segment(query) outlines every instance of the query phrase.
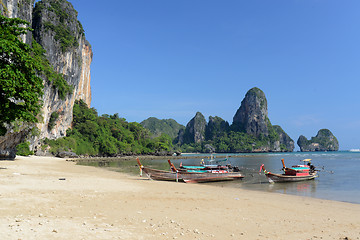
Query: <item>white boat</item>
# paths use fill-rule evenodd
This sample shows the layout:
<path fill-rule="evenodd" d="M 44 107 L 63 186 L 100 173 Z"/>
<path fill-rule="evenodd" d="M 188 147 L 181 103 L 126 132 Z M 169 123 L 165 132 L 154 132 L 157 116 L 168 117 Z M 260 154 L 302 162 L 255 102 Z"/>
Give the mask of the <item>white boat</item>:
<path fill-rule="evenodd" d="M 348 151 L 353 152 L 360 152 L 360 149 L 351 149 Z"/>

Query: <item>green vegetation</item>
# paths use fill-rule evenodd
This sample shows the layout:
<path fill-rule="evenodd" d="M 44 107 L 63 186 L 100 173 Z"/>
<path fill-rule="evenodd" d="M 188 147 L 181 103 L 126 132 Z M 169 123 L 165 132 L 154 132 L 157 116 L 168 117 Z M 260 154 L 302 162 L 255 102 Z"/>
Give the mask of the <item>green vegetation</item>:
<path fill-rule="evenodd" d="M 0 0 L 0 3 L 3 9 L 1 13 L 0 14 L 4 15 L 4 16 L 8 14 L 8 10 L 6 6 L 5 5 L 2 0 Z"/>
<path fill-rule="evenodd" d="M 0 101 L 0 135 L 4 135 L 6 131 L 4 123 L 8 124 L 16 120 L 27 122 L 38 122 L 36 117 L 40 111 L 42 104 L 39 100 L 43 93 L 43 88 L 42 79 L 37 75 L 43 70 L 43 66 L 33 57 L 34 53 L 30 46 L 24 43 L 20 39 L 20 35 L 28 33 L 26 32 L 32 29 L 20 26 L 30 24 L 23 20 L 15 18 L 7 18 L 1 15 L 0 16 Z"/>
<path fill-rule="evenodd" d="M 319 130 L 316 136 L 317 137 L 312 137 L 310 141 L 308 142 L 313 143 L 318 143 L 325 148 L 330 148 L 334 143 L 337 145 L 338 145 L 338 141 L 334 135 L 332 134 L 330 130 L 326 129 L 322 129 L 320 130 Z"/>
<path fill-rule="evenodd" d="M 58 112 L 53 112 L 50 117 L 48 124 L 48 129 L 51 130 L 52 130 L 52 129 L 55 125 L 57 118 L 58 120 L 59 114 Z"/>
<path fill-rule="evenodd" d="M 36 61 L 42 66 L 42 72 L 45 76 L 48 82 L 51 82 L 53 87 L 58 93 L 60 99 L 64 100 L 67 95 L 72 93 L 73 91 L 73 86 L 69 85 L 65 79 L 64 78 L 62 74 L 56 72 L 53 67 L 48 60 L 45 55 L 46 51 L 44 50 L 42 46 L 33 39 L 32 44 L 33 51 L 34 55 L 33 56 Z"/>
<path fill-rule="evenodd" d="M 52 30 L 55 34 L 54 39 L 59 42 L 61 47 L 62 52 L 65 52 L 72 48 L 79 46 L 79 36 L 84 36 L 84 30 L 80 22 L 76 18 L 78 13 L 73 9 L 72 4 L 66 1 L 54 0 L 49 2 L 51 6 L 47 7 L 44 3 L 40 1 L 35 4 L 34 13 L 34 18 L 40 19 L 41 13 L 46 10 L 50 11 L 55 13 L 57 19 L 52 19 L 52 21 L 47 21 L 43 22 L 44 28 L 47 31 Z M 76 24 L 78 34 L 69 27 L 70 23 Z"/>
<path fill-rule="evenodd" d="M 245 152 L 252 152 L 257 150 L 269 145 L 269 137 L 261 136 L 257 138 L 251 135 L 242 132 L 228 131 L 223 133 L 212 140 L 207 140 L 203 142 L 194 144 L 196 143 L 185 144 L 181 145 L 180 148 L 182 152 L 206 152 L 210 151 L 204 146 L 209 144 L 215 148 L 217 153 L 227 153 L 232 152 L 230 153 Z"/>
<path fill-rule="evenodd" d="M 69 27 L 64 27 L 67 25 L 55 25 L 50 22 L 44 22 L 45 31 L 46 30 L 51 30 L 55 32 L 55 40 L 60 42 L 61 49 L 63 53 L 65 52 L 72 47 L 78 47 L 78 43 L 79 44 L 77 39 L 76 36 L 72 35 Z"/>
<path fill-rule="evenodd" d="M 82 101 L 77 101 L 73 109 L 73 128 L 67 131 L 67 137 L 62 138 L 55 140 L 45 140 L 43 144 L 50 145 L 52 154 L 62 151 L 72 151 L 79 155 L 106 156 L 113 156 L 127 154 L 153 154 L 166 151 L 172 151 L 172 140 L 167 134 L 162 134 L 158 137 L 152 138 L 150 131 L 142 127 L 139 123 L 133 122 L 129 123 L 123 118 L 119 118 L 118 114 L 98 116 L 97 111 L 93 108 L 88 108 L 86 104 Z"/>
<path fill-rule="evenodd" d="M 30 146 L 29 142 L 24 142 L 19 144 L 18 144 L 16 148 L 16 153 L 17 155 L 24 156 L 33 155 L 34 153 L 32 150 L 31 152 L 29 146 Z"/>
<path fill-rule="evenodd" d="M 172 138 L 176 138 L 178 136 L 178 132 L 182 129 L 185 129 L 185 127 L 174 120 L 172 119 L 164 119 L 160 120 L 154 117 L 150 117 L 140 123 L 143 127 L 147 129 L 156 137 L 161 136 L 162 133 L 166 134 Z"/>

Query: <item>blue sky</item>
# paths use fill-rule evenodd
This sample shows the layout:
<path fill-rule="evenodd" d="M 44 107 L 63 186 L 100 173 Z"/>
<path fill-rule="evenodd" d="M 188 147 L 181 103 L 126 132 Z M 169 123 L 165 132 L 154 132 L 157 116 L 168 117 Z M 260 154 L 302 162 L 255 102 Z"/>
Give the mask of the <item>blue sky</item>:
<path fill-rule="evenodd" d="M 130 121 L 140 122 L 149 117 L 164 119 L 171 118 L 184 125 L 199 111 L 208 119 L 209 116 L 219 116 L 231 123 L 234 115 L 247 91 L 253 87 L 259 87 L 267 96 L 269 117 L 272 124 L 281 126 L 295 142 L 301 134 L 309 138 L 323 128 L 329 128 L 340 142 L 340 149 L 360 148 L 360 79 L 360 0 L 335 1 L 331 0 L 253 0 L 249 1 L 235 0 L 220 1 L 208 0 L 110 0 L 101 2 L 93 0 L 82 1 L 70 0 L 79 13 L 78 17 L 84 27 L 87 40 L 91 43 L 94 55 L 91 67 L 92 105 L 101 114 L 118 114 Z"/>

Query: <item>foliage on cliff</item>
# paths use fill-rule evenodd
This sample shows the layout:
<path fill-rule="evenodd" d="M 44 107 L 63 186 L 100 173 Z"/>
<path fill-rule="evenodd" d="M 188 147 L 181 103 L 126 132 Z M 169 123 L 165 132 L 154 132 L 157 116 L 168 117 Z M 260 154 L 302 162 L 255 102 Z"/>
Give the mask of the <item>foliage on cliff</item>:
<path fill-rule="evenodd" d="M 78 32 L 82 35 L 84 34 L 84 30 L 80 22 L 76 19 L 77 13 L 73 8 L 72 4 L 65 0 L 49 0 L 45 1 L 40 1 L 35 4 L 34 13 L 34 19 L 38 19 L 42 16 L 44 11 L 53 12 L 51 21 L 46 21 L 43 23 L 46 31 L 50 31 L 54 32 L 54 36 L 55 40 L 59 42 L 61 47 L 62 52 L 65 52 L 72 48 L 79 46 L 79 36 L 75 34 L 76 33 L 69 28 L 69 22 L 76 22 Z M 75 15 L 74 16 L 73 11 L 75 11 Z"/>
<path fill-rule="evenodd" d="M 49 83 L 52 83 L 52 86 L 55 91 L 59 94 L 60 99 L 64 100 L 67 94 L 71 94 L 73 91 L 73 86 L 69 85 L 65 79 L 64 78 L 62 74 L 56 72 L 53 67 L 48 60 L 45 55 L 46 51 L 44 50 L 42 46 L 33 39 L 32 44 L 32 46 L 34 54 L 34 59 L 41 65 L 43 70 L 42 73 L 45 77 Z"/>
<path fill-rule="evenodd" d="M 6 134 L 6 130 L 3 124 L 12 122 L 16 120 L 28 122 L 38 122 L 36 115 L 40 112 L 41 106 L 40 98 L 42 95 L 43 84 L 41 79 L 37 74 L 43 70 L 42 65 L 33 57 L 34 53 L 30 46 L 24 43 L 20 39 L 20 35 L 28 33 L 26 32 L 32 29 L 21 26 L 28 25 L 28 22 L 15 18 L 11 19 L 0 15 L 0 135 Z"/>
<path fill-rule="evenodd" d="M 273 126 L 268 118 L 267 101 L 264 92 L 256 87 L 249 90 L 246 94 L 242 102 L 233 119 L 233 124 L 229 125 L 230 124 L 219 117 L 209 117 L 209 121 L 207 124 L 205 119 L 201 113 L 197 113 L 195 117 L 187 124 L 185 131 L 179 133 L 178 138 L 174 140 L 175 146 L 184 152 L 208 152 L 214 149 L 217 152 L 274 152 L 293 151 L 294 147 L 293 140 L 278 126 Z"/>
<path fill-rule="evenodd" d="M 190 144 L 194 143 L 197 144 L 203 142 L 205 139 L 205 133 L 206 125 L 207 123 L 205 118 L 202 113 L 198 112 L 197 112 L 194 118 L 192 118 L 189 122 L 186 127 L 183 135 L 183 139 L 180 140 L 180 143 Z"/>
<path fill-rule="evenodd" d="M 162 133 L 166 134 L 172 138 L 176 138 L 178 134 L 179 130 L 184 129 L 186 128 L 172 119 L 161 119 L 161 120 L 154 117 L 150 117 L 140 123 L 143 127 L 147 129 L 156 137 L 161 136 Z"/>
<path fill-rule="evenodd" d="M 316 136 L 311 138 L 309 141 L 305 136 L 301 135 L 298 140 L 297 143 L 299 146 L 301 151 L 307 152 L 308 151 L 338 151 L 339 147 L 339 144 L 337 138 L 333 135 L 331 131 L 327 129 L 323 129 L 319 130 Z"/>
<path fill-rule="evenodd" d="M 70 150 L 79 155 L 106 156 L 113 156 L 125 154 L 153 154 L 170 151 L 172 147 L 172 142 L 170 137 L 166 134 L 162 134 L 158 137 L 152 138 L 150 131 L 141 126 L 139 123 L 134 122 L 128 123 L 124 118 L 120 118 L 118 114 L 98 116 L 96 109 L 92 108 L 88 108 L 86 104 L 82 101 L 78 101 L 74 106 L 73 113 L 73 128 L 67 131 L 67 137 L 62 138 L 55 140 L 45 140 L 44 144 L 50 146 L 53 153 Z"/>

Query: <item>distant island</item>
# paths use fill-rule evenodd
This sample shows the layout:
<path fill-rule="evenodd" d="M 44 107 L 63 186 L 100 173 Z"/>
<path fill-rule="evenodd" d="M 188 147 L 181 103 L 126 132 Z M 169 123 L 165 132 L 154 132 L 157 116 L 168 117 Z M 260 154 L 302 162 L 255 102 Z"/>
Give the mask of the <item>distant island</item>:
<path fill-rule="evenodd" d="M 294 142 L 280 126 L 272 125 L 268 117 L 267 102 L 265 95 L 259 88 L 254 87 L 247 92 L 233 118 L 233 122 L 231 125 L 220 117 L 216 116 L 210 116 L 208 123 L 202 113 L 197 112 L 184 128 L 180 129 L 178 134 L 173 143 L 176 149 L 183 152 L 200 152 L 207 153 L 211 152 L 226 153 L 255 152 L 291 152 L 294 148 Z M 161 120 L 157 120 L 159 125 Z M 156 121 L 155 119 L 151 118 L 152 121 Z"/>
<path fill-rule="evenodd" d="M 322 129 L 318 131 L 317 135 L 309 140 L 304 136 L 302 134 L 299 138 L 297 142 L 302 152 L 325 151 L 338 151 L 339 149 L 339 144 L 337 138 L 333 135 L 331 131 L 327 129 Z"/>

